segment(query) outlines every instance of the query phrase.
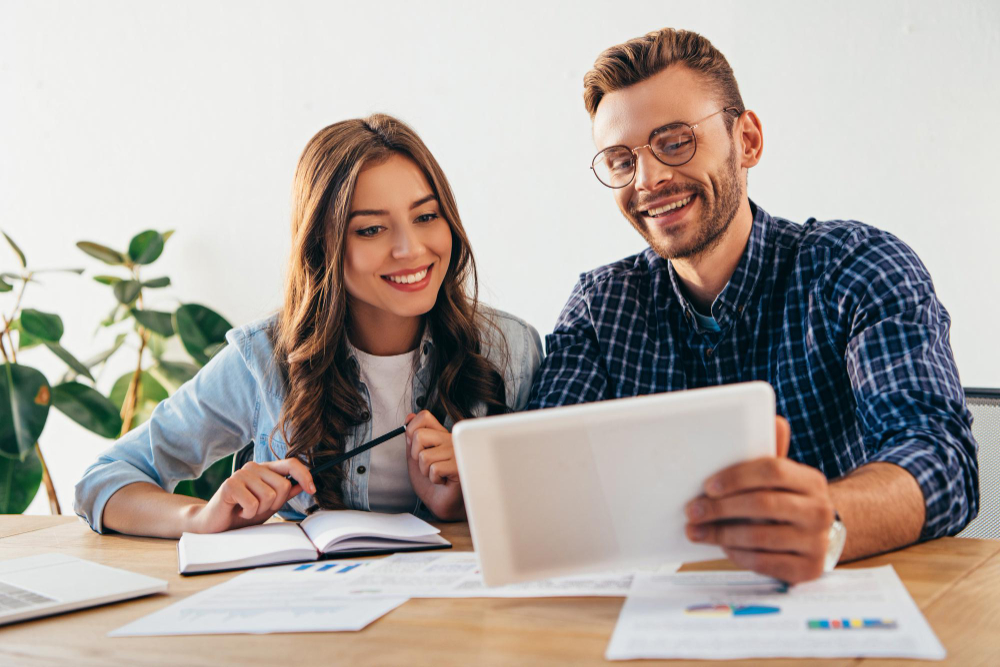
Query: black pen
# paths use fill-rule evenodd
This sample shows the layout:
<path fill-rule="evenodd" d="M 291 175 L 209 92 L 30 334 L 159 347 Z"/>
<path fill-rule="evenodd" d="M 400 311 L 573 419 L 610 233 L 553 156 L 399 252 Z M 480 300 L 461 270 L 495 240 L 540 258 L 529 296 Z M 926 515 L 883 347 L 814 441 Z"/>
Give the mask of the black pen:
<path fill-rule="evenodd" d="M 362 445 L 322 463 L 314 468 L 310 470 L 311 474 L 317 474 L 341 463 L 359 454 L 396 437 L 406 432 L 406 425 L 397 428 Z M 291 475 L 285 476 L 293 485 L 299 483 Z"/>

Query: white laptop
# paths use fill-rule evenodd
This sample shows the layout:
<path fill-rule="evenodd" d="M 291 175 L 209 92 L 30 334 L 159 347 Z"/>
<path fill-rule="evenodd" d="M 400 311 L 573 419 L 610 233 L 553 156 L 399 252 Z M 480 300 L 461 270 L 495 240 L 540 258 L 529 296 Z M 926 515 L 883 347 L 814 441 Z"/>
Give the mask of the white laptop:
<path fill-rule="evenodd" d="M 84 608 L 166 591 L 166 581 L 57 553 L 47 553 L 35 556 L 0 561 L 0 625 Z"/>
<path fill-rule="evenodd" d="M 654 565 L 669 561 L 705 560 L 725 557 L 719 547 L 690 543 L 685 534 L 684 504 L 701 494 L 705 479 L 724 468 L 742 461 L 775 454 L 775 398 L 771 386 L 761 381 L 462 421 L 454 427 L 453 439 L 471 533 L 486 584 L 491 586 L 576 573 Z"/>

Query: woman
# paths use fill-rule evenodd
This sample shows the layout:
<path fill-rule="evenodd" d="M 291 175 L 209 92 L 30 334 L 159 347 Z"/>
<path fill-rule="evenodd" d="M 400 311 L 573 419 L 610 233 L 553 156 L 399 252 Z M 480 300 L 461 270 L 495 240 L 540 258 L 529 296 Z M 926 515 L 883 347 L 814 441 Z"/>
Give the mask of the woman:
<path fill-rule="evenodd" d="M 228 344 L 197 376 L 156 408 L 150 420 L 121 438 L 88 469 L 76 488 L 76 511 L 96 530 L 169 537 L 187 532 L 215 532 L 263 522 L 277 511 L 287 518 L 300 518 L 313 507 L 422 512 L 426 508 L 436 519 L 457 520 L 466 516 L 449 428 L 459 419 L 520 409 L 525 403 L 542 353 L 537 332 L 518 318 L 479 306 L 475 265 L 451 190 L 436 160 L 412 130 L 391 116 L 376 115 L 330 125 L 311 139 L 299 161 L 293 190 L 292 251 L 283 306 L 278 315 L 227 333 Z M 198 477 L 207 466 L 254 441 L 253 460 L 236 471 L 207 502 L 169 493 L 180 480 Z M 308 469 L 405 423 L 406 434 L 352 458 L 340 468 L 312 476 Z"/>

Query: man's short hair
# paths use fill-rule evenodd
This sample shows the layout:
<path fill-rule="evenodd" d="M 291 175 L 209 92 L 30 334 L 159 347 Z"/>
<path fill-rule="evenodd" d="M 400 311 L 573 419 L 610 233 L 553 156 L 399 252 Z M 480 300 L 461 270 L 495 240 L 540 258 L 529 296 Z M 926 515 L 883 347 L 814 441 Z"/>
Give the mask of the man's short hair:
<path fill-rule="evenodd" d="M 745 109 L 734 74 L 724 55 L 713 46 L 708 39 L 695 32 L 670 28 L 664 28 L 607 49 L 598 56 L 592 69 L 584 76 L 584 100 L 589 116 L 593 118 L 601 101 L 606 94 L 646 80 L 673 64 L 681 64 L 703 75 L 716 90 L 722 107 L 736 107 L 742 113 Z M 724 114 L 727 130 L 731 130 L 735 119 L 731 114 Z"/>

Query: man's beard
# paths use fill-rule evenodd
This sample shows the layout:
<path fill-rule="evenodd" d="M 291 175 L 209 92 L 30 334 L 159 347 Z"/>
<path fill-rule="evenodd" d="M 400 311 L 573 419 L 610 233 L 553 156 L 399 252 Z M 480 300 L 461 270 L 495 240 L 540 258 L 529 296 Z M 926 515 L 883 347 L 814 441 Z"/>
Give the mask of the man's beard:
<path fill-rule="evenodd" d="M 678 259 L 694 257 L 709 251 L 719 244 L 735 216 L 741 202 L 741 191 L 736 161 L 735 145 L 731 144 L 729 156 L 719 174 L 710 176 L 716 195 L 713 206 L 709 207 L 705 186 L 696 183 L 684 184 L 671 184 L 650 195 L 629 203 L 627 211 L 623 211 L 626 217 L 658 255 L 666 259 Z M 647 225 L 647 221 L 638 211 L 639 206 L 645 208 L 644 202 L 651 202 L 664 197 L 692 192 L 702 203 L 702 212 L 694 240 L 685 245 L 663 241 L 662 237 L 654 237 Z"/>

